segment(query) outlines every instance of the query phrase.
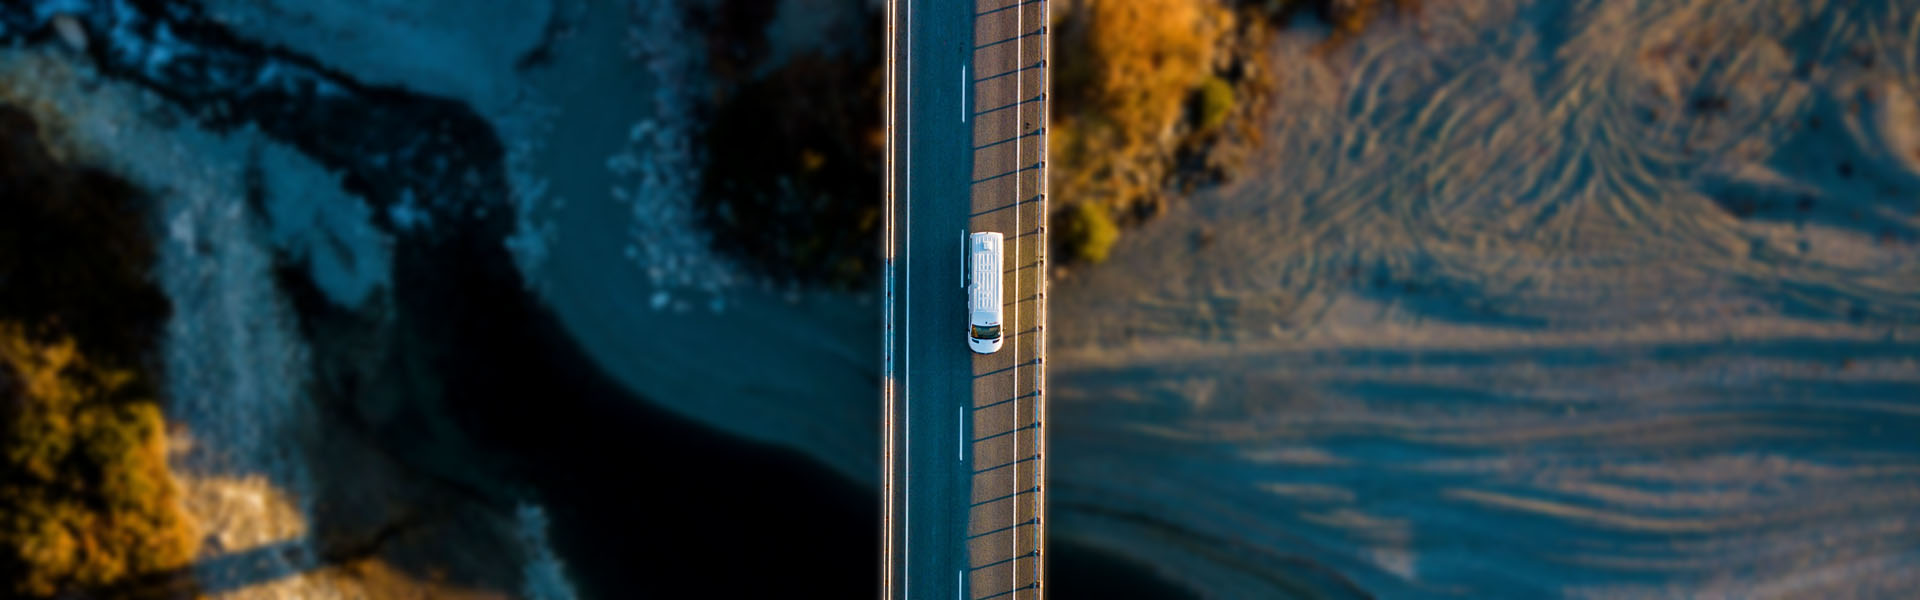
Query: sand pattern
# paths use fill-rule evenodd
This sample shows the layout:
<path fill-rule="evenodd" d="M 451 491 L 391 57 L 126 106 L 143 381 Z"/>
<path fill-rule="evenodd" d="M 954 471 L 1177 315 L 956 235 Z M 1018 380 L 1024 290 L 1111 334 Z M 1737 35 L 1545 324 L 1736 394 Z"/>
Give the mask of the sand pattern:
<path fill-rule="evenodd" d="M 1249 179 L 1185 203 L 1117 248 L 1114 262 L 1055 287 L 1066 306 L 1054 323 L 1056 529 L 1153 561 L 1211 595 L 1251 598 L 1299 588 L 1390 596 L 1596 596 L 1889 597 L 1920 581 L 1920 188 L 1920 4 L 1889 1 L 1458 1 L 1437 2 L 1316 59 L 1306 38 L 1282 41 L 1279 117 Z"/>

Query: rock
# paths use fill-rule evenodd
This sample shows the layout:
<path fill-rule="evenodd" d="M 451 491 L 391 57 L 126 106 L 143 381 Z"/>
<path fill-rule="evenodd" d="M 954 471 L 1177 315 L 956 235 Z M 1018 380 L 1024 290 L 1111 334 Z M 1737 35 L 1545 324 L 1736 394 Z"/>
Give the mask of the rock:
<path fill-rule="evenodd" d="M 76 52 L 85 53 L 89 44 L 88 36 L 84 27 L 77 18 L 69 14 L 62 14 L 51 18 L 51 25 L 63 43 Z"/>

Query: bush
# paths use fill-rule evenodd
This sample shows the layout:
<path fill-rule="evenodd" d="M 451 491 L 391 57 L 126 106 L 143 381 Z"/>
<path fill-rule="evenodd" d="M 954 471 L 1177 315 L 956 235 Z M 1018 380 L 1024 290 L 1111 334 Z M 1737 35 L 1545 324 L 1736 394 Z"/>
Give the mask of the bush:
<path fill-rule="evenodd" d="M 761 274 L 776 279 L 854 289 L 871 284 L 878 267 L 881 209 L 875 186 L 880 179 L 885 141 L 880 102 L 884 71 L 876 53 L 857 59 L 834 59 L 816 54 L 801 55 L 762 78 L 749 81 L 721 101 L 703 136 L 710 154 L 697 201 L 717 248 Z"/>
<path fill-rule="evenodd" d="M 192 530 L 179 504 L 178 491 L 166 469 L 162 417 L 132 372 L 95 366 L 80 355 L 71 339 L 44 345 L 29 340 L 18 325 L 0 322 L 0 404 L 6 405 L 6 428 L 0 432 L 0 575 L 11 584 L 6 595 L 41 597 L 121 584 L 134 577 L 181 568 L 188 564 L 196 550 Z"/>
<path fill-rule="evenodd" d="M 1225 122 L 1235 105 L 1235 96 L 1232 86 L 1222 78 L 1214 76 L 1204 81 L 1195 94 L 1198 111 L 1198 131 L 1203 133 L 1215 131 Z"/>
<path fill-rule="evenodd" d="M 1164 181 L 1172 151 L 1180 140 L 1175 131 L 1196 88 L 1211 76 L 1219 38 L 1231 16 L 1217 0 L 1088 0 L 1070 16 L 1057 45 L 1055 89 L 1061 92 L 1055 106 L 1053 150 L 1059 152 L 1059 164 L 1049 184 L 1062 194 L 1122 208 L 1147 197 Z"/>
<path fill-rule="evenodd" d="M 1155 142 L 1177 120 L 1182 100 L 1210 71 L 1218 28 L 1215 23 L 1216 0 L 1102 0 L 1088 3 L 1089 45 L 1096 63 L 1094 77 L 1095 110 L 1120 127 L 1123 139 L 1130 144 Z"/>
<path fill-rule="evenodd" d="M 1064 246 L 1070 260 L 1078 260 L 1094 263 L 1103 262 L 1108 256 L 1111 248 L 1116 241 L 1119 233 L 1106 209 L 1092 202 L 1078 202 L 1065 210 L 1061 230 Z"/>
<path fill-rule="evenodd" d="M 37 123 L 28 112 L 0 104 L 0 583 L 0 597 L 93 596 L 136 596 L 125 587 L 146 574 L 175 572 L 188 564 L 195 552 L 193 534 L 166 465 L 163 422 L 150 380 L 141 373 L 168 309 L 165 296 L 147 279 L 155 256 L 149 226 L 132 185 L 101 170 L 64 165 L 44 147 Z"/>

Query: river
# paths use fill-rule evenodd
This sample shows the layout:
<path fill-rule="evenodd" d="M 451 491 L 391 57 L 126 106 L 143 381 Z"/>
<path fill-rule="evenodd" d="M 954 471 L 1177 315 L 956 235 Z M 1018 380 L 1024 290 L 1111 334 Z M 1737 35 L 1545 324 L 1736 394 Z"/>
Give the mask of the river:
<path fill-rule="evenodd" d="M 1216 597 L 1273 597 L 1302 589 L 1278 573 L 1329 578 L 1318 590 L 1390 597 L 1899 597 L 1920 583 L 1920 363 L 1920 105 L 1920 7 L 1910 2 L 1439 0 L 1317 56 L 1310 36 L 1282 36 L 1280 96 L 1266 146 L 1240 181 L 1193 197 L 1122 242 L 1112 261 L 1055 285 L 1051 472 L 1058 531 L 1096 531 L 1101 544 Z"/>
<path fill-rule="evenodd" d="M 1288 32 L 1273 50 L 1283 68 L 1267 145 L 1239 181 L 1194 195 L 1121 241 L 1111 261 L 1055 283 L 1049 461 L 1054 595 L 1457 597 L 1626 596 L 1893 597 L 1920 585 L 1920 175 L 1920 7 L 1890 0 L 1436 1 L 1335 48 L 1315 50 L 1316 35 Z M 473 468 L 527 482 L 550 516 L 552 546 L 584 596 L 692 588 L 741 572 L 773 573 L 753 586 L 867 594 L 877 563 L 878 319 L 871 294 L 790 290 L 737 274 L 690 224 L 700 56 L 672 2 L 574 2 L 435 25 L 403 12 L 264 13 L 222 21 L 334 70 L 320 75 L 416 87 L 433 99 L 369 93 L 367 102 L 443 116 L 440 95 L 469 107 L 497 131 L 518 228 L 472 254 L 515 265 L 434 265 L 387 256 L 385 240 L 452 223 L 412 222 L 414 193 L 375 189 L 372 212 L 334 191 L 330 172 L 270 146 L 264 159 L 289 163 L 285 185 L 353 213 L 268 213 L 265 227 L 304 222 L 354 253 L 347 263 L 306 265 L 331 302 L 351 304 L 396 288 L 416 299 L 410 315 L 506 318 L 498 330 L 465 328 L 412 349 L 476 375 L 447 378 L 447 398 L 473 401 L 458 422 L 486 451 Z M 182 307 L 168 358 L 195 428 L 274 448 L 248 424 L 300 421 L 301 395 L 255 393 L 298 383 L 327 349 L 290 336 L 284 291 L 265 285 L 268 252 L 321 244 L 301 229 L 263 231 L 226 186 L 174 206 L 166 287 Z M 396 181 L 453 181 L 443 166 L 421 176 L 356 153 L 329 158 Z M 439 38 L 417 54 L 370 51 L 360 29 Z M 244 144 L 188 131 L 159 141 L 246 155 Z M 468 457 L 420 452 L 422 468 L 457 473 Z M 278 416 L 253 423 L 227 397 L 257 400 Z M 433 269 L 474 289 L 435 289 Z M 371 220 L 399 228 L 354 238 Z M 225 164 L 220 186 L 243 181 Z"/>

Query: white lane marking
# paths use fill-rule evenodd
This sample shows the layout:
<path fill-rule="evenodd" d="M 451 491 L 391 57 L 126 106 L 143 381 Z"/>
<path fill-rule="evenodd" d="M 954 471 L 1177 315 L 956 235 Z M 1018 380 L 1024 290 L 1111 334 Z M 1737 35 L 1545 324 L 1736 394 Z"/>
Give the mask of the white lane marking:
<path fill-rule="evenodd" d="M 965 591 L 965 570 L 963 569 L 957 571 L 957 581 L 956 598 L 962 600 L 966 600 Z"/>
<path fill-rule="evenodd" d="M 966 447 L 966 406 L 957 407 L 959 411 L 958 423 L 959 431 L 957 454 L 957 459 L 965 463 L 964 455 Z"/>
<path fill-rule="evenodd" d="M 963 124 L 967 121 L 969 111 L 966 100 L 967 100 L 968 90 L 967 65 L 963 64 L 961 72 L 961 90 L 962 101 L 960 104 L 960 119 Z"/>

